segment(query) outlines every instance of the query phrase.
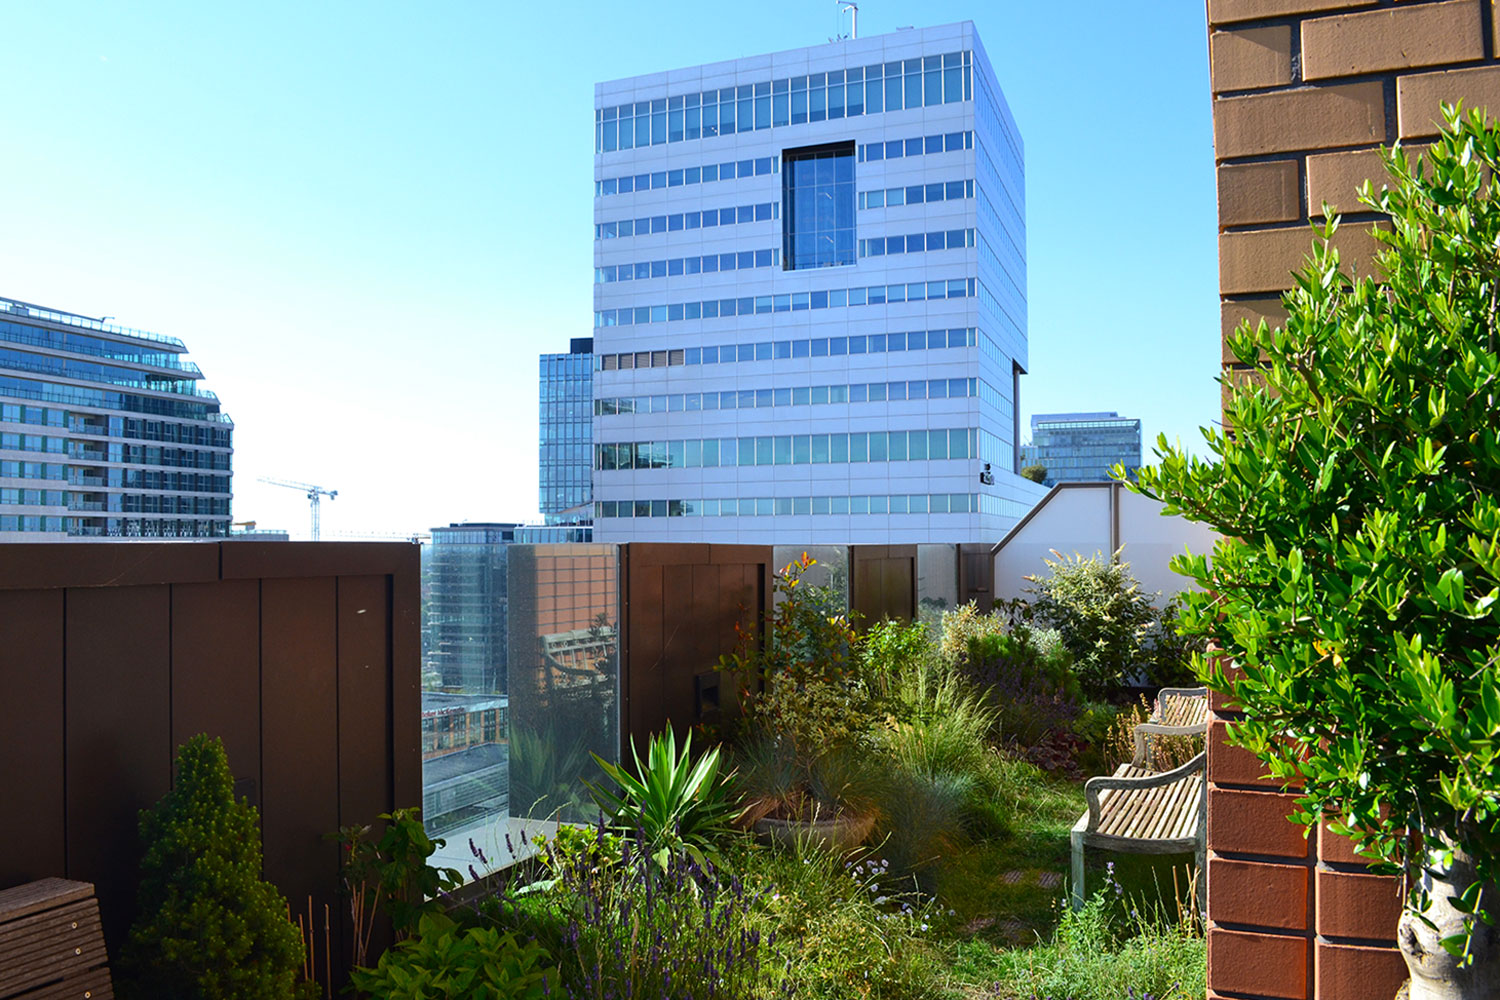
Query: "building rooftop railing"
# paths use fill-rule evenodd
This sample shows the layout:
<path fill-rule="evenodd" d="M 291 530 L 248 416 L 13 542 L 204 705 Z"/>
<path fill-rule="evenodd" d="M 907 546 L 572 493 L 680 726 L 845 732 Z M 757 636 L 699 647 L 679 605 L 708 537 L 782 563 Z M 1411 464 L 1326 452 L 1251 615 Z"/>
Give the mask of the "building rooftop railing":
<path fill-rule="evenodd" d="M 66 325 L 137 338 L 186 350 L 185 344 L 178 338 L 108 323 L 99 319 L 51 309 L 0 296 L 0 309 L 18 316 L 36 318 Z"/>
<path fill-rule="evenodd" d="M 137 365 L 179 371 L 190 377 L 203 378 L 201 370 L 194 362 L 178 359 L 174 354 L 171 361 L 155 361 L 126 357 L 101 349 L 56 343 L 45 337 L 30 336 L 0 327 L 0 341 L 41 347 L 73 354 L 80 354 L 104 359 L 124 365 Z"/>

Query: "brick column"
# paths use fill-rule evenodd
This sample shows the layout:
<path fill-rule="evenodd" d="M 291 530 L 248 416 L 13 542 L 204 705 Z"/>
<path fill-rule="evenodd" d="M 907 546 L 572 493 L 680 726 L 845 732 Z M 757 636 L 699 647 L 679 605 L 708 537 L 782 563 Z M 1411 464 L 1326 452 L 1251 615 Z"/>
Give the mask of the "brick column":
<path fill-rule="evenodd" d="M 1500 65 L 1496 64 L 1498 0 L 1207 0 L 1219 212 L 1222 339 L 1243 319 L 1277 324 L 1285 317 L 1278 300 L 1313 243 L 1309 222 L 1321 220 L 1324 201 L 1344 213 L 1336 244 L 1359 274 L 1368 273 L 1378 218 L 1354 200 L 1354 189 L 1368 177 L 1378 188 L 1385 178 L 1376 149 L 1397 142 L 1418 148 L 1438 132 L 1439 102 L 1460 100 L 1500 118 Z M 1388 1000 L 1406 975 L 1392 944 L 1399 905 L 1394 880 L 1373 877 L 1342 840 L 1323 831 L 1310 842 L 1286 819 L 1292 799 L 1261 778 L 1258 761 L 1222 744 L 1222 725 L 1234 714 L 1217 702 L 1209 745 L 1209 994 L 1305 1000 Z M 1221 355 L 1228 379 L 1245 378 L 1226 346 Z"/>

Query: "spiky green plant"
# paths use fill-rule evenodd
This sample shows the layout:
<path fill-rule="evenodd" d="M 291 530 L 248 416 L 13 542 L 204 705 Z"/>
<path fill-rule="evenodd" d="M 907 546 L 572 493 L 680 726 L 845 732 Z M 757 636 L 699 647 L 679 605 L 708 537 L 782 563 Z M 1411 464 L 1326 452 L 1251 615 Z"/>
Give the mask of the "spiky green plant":
<path fill-rule="evenodd" d="M 701 864 L 716 851 L 715 840 L 727 831 L 740 806 L 730 784 L 731 774 L 720 774 L 720 750 L 715 746 L 695 761 L 691 757 L 691 734 L 685 738 L 680 755 L 671 728 L 649 740 L 647 760 L 643 763 L 634 747 L 635 774 L 594 754 L 595 761 L 619 789 L 614 791 L 585 781 L 598 806 L 609 816 L 613 826 L 644 838 L 655 860 L 664 868 L 674 852 L 685 851 Z"/>

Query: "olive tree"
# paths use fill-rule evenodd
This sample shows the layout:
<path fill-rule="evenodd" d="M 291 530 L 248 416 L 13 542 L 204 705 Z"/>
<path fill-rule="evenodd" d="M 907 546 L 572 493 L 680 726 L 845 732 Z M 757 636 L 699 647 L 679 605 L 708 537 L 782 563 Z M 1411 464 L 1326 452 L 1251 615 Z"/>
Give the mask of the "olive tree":
<path fill-rule="evenodd" d="M 1328 242 L 1338 223 L 1330 220 L 1284 302 L 1288 315 L 1282 328 L 1241 326 L 1229 343 L 1254 378 L 1226 380 L 1225 431 L 1205 430 L 1206 459 L 1159 441 L 1156 466 L 1142 470 L 1134 489 L 1223 534 L 1211 556 L 1183 555 L 1173 565 L 1203 588 L 1186 599 L 1184 630 L 1212 638 L 1223 657 L 1198 661 L 1205 678 L 1244 710 L 1230 739 L 1258 753 L 1273 775 L 1302 790 L 1294 819 L 1309 825 L 1329 821 L 1386 870 L 1405 873 L 1411 892 L 1397 935 L 1412 971 L 1412 997 L 1500 996 L 1495 850 L 1500 844 L 1500 355 L 1500 200 L 1489 180 L 1500 167 L 1500 131 L 1478 114 L 1445 107 L 1447 126 L 1438 143 L 1420 159 L 1386 150 L 1388 181 L 1380 191 L 1366 184 L 1359 200 L 1382 216 L 1374 273 L 1351 278 Z"/>

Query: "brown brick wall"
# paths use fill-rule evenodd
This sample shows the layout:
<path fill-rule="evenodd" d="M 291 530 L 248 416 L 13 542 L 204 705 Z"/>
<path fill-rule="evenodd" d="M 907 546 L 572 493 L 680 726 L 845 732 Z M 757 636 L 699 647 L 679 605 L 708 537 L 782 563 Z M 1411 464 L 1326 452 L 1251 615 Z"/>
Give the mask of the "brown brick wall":
<path fill-rule="evenodd" d="M 1322 219 L 1324 202 L 1345 215 L 1337 243 L 1347 265 L 1368 274 L 1377 220 L 1353 195 L 1366 178 L 1378 188 L 1385 176 L 1376 149 L 1399 140 L 1414 154 L 1436 133 L 1440 102 L 1461 100 L 1500 115 L 1500 65 L 1496 61 L 1497 0 L 1207 0 L 1219 210 L 1222 339 L 1243 320 L 1276 324 L 1286 316 L 1278 300 L 1313 244 L 1310 221 Z M 1310 840 L 1286 819 L 1296 796 L 1279 792 L 1252 756 L 1223 744 L 1224 724 L 1236 714 L 1217 696 L 1209 757 L 1209 995 L 1315 1000 L 1387 1000 L 1405 978 L 1405 967 L 1393 946 L 1400 901 L 1393 880 L 1371 875 L 1344 839 L 1323 830 Z M 1226 345 L 1221 358 L 1231 382 L 1247 377 Z"/>

